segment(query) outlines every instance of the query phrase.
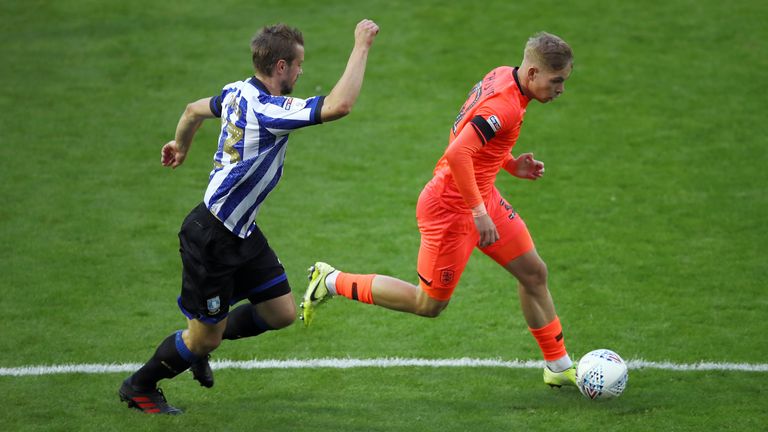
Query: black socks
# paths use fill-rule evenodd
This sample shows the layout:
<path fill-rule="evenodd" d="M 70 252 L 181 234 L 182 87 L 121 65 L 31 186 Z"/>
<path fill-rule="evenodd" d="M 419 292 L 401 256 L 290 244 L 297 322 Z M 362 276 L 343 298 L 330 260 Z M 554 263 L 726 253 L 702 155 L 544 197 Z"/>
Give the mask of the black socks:
<path fill-rule="evenodd" d="M 138 390 L 148 390 L 155 389 L 159 380 L 163 379 L 172 378 L 189 368 L 190 364 L 199 358 L 187 348 L 182 339 L 182 331 L 180 330 L 162 341 L 151 358 L 131 377 L 131 384 Z"/>
<path fill-rule="evenodd" d="M 232 340 L 255 336 L 273 329 L 256 313 L 255 307 L 251 304 L 247 303 L 236 308 L 230 312 L 226 328 L 222 339 Z"/>

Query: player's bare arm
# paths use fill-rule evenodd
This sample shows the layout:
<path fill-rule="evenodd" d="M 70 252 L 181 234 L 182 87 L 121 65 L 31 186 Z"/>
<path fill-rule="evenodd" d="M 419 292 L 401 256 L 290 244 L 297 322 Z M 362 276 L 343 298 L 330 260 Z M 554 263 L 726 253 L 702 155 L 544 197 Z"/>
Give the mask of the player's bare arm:
<path fill-rule="evenodd" d="M 205 119 L 211 118 L 215 117 L 210 108 L 210 98 L 203 98 L 187 105 L 177 125 L 175 139 L 170 141 L 164 145 L 161 151 L 161 162 L 163 166 L 168 166 L 174 169 L 183 163 L 190 147 L 195 133 Z"/>
<path fill-rule="evenodd" d="M 378 25 L 373 21 L 366 19 L 358 23 L 355 30 L 355 43 L 344 72 L 337 83 L 324 101 L 321 113 L 321 118 L 323 122 L 336 120 L 349 114 L 356 101 L 361 89 L 367 61 L 368 53 L 373 42 L 379 31 Z"/>
<path fill-rule="evenodd" d="M 519 156 L 510 160 L 505 167 L 506 170 L 516 177 L 526 179 L 535 180 L 543 176 L 544 172 L 544 163 L 535 159 L 534 158 L 532 153 L 524 153 Z"/>

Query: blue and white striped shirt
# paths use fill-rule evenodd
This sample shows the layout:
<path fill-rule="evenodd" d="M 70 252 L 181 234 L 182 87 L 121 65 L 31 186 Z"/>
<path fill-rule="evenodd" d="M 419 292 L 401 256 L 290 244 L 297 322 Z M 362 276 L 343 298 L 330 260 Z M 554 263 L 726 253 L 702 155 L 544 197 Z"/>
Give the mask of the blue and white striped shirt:
<path fill-rule="evenodd" d="M 324 97 L 317 96 L 304 100 L 291 97 L 271 95 L 258 79 L 252 78 L 226 85 L 221 94 L 212 98 L 210 104 L 211 111 L 221 119 L 221 129 L 217 151 L 214 156 L 214 168 L 210 174 L 209 182 L 204 199 L 206 206 L 228 229 L 241 238 L 246 238 L 254 230 L 256 217 L 262 203 L 281 178 L 289 133 L 295 129 L 321 123 L 320 114 Z"/>

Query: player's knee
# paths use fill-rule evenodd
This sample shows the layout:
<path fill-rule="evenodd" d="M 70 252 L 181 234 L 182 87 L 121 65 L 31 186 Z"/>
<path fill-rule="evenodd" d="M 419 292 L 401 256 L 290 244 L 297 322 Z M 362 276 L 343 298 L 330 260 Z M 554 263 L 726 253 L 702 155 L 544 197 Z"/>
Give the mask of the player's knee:
<path fill-rule="evenodd" d="M 185 338 L 185 343 L 189 349 L 191 351 L 197 355 L 205 355 L 215 350 L 220 346 L 222 339 L 221 335 L 211 334 L 197 334 L 191 333 L 188 338 Z"/>
<path fill-rule="evenodd" d="M 270 320 L 270 326 L 274 329 L 281 329 L 290 326 L 295 321 L 296 317 L 295 311 L 292 313 L 288 311 L 273 315 Z"/>
<path fill-rule="evenodd" d="M 419 313 L 420 316 L 428 318 L 436 318 L 440 315 L 444 308 L 429 308 L 421 311 Z"/>
<path fill-rule="evenodd" d="M 539 261 L 539 265 L 535 268 L 533 277 L 536 284 L 539 285 L 546 285 L 548 276 L 548 269 L 546 263 L 543 261 Z"/>
<path fill-rule="evenodd" d="M 257 313 L 266 323 L 273 330 L 281 329 L 289 326 L 296 320 L 296 306 L 292 296 L 289 294 L 267 303 L 263 303 L 264 306 L 258 306 Z"/>
<path fill-rule="evenodd" d="M 547 265 L 543 260 L 538 260 L 529 266 L 524 274 L 519 279 L 520 283 L 527 289 L 536 289 L 540 287 L 546 287 L 547 283 L 548 273 Z"/>
<path fill-rule="evenodd" d="M 447 306 L 449 302 L 426 302 L 420 306 L 416 313 L 420 316 L 430 318 L 434 318 L 438 317 L 441 313 Z"/>
<path fill-rule="evenodd" d="M 221 337 L 215 337 L 217 338 L 213 338 L 207 339 L 204 345 L 205 350 L 209 353 L 215 350 L 221 345 L 222 339 Z"/>
<path fill-rule="evenodd" d="M 188 347 L 192 352 L 198 355 L 205 355 L 215 350 L 220 346 L 222 339 L 219 337 L 209 337 L 205 338 L 199 339 L 193 342 L 192 346 Z"/>

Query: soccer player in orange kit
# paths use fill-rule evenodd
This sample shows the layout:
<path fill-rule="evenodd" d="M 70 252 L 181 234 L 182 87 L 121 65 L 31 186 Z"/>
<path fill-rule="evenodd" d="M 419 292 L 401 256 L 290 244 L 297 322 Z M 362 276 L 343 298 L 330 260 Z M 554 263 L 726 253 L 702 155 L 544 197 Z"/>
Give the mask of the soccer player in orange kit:
<path fill-rule="evenodd" d="M 544 164 L 527 152 L 516 158 L 510 153 L 518 138 L 527 105 L 533 99 L 545 104 L 560 96 L 573 67 L 572 49 L 562 39 L 549 33 L 541 32 L 528 39 L 521 67 L 502 66 L 492 70 L 472 90 L 453 124 L 447 149 L 434 170 L 434 176 L 421 192 L 416 211 L 421 238 L 417 268 L 419 280 L 418 286 L 389 276 L 340 272 L 328 264 L 319 262 L 310 268 L 310 281 L 301 306 L 305 326 L 310 325 L 319 304 L 337 294 L 361 302 L 428 317 L 436 317 L 447 305 L 474 248 L 478 248 L 502 266 L 517 279 L 521 306 L 530 331 L 541 348 L 545 361 L 544 382 L 552 386 L 575 385 L 575 368 L 565 349 L 562 328 L 547 285 L 547 267 L 537 253 L 525 223 L 501 195 L 493 183 L 500 168 L 519 178 L 535 180 L 544 174 Z"/>

